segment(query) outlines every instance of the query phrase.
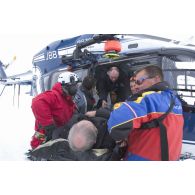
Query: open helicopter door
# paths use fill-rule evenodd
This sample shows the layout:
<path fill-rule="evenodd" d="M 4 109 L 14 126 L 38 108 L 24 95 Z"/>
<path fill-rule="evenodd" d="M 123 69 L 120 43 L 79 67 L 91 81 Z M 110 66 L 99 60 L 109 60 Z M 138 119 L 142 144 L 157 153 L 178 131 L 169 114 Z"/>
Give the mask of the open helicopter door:
<path fill-rule="evenodd" d="M 162 68 L 164 72 L 165 80 L 169 82 L 172 88 L 179 96 L 182 103 L 184 120 L 183 136 L 183 140 L 182 149 L 181 159 L 186 159 L 188 158 L 195 159 L 195 50 L 189 49 L 179 48 L 177 49 L 166 49 L 162 50 L 161 55 L 163 55 L 162 62 Z"/>

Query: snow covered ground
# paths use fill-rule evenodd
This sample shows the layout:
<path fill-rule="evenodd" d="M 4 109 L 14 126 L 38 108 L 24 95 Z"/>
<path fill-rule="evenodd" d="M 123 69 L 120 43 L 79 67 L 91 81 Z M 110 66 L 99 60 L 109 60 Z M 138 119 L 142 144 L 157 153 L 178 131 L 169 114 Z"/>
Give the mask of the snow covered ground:
<path fill-rule="evenodd" d="M 21 94 L 19 100 L 19 108 L 18 103 L 17 86 L 16 89 L 16 95 L 14 99 L 14 106 L 13 103 L 13 88 L 14 87 L 10 86 L 5 88 L 4 92 L 0 98 L 0 161 L 21 161 L 26 160 L 24 153 L 27 152 L 30 147 L 29 143 L 34 131 L 34 117 L 30 109 L 32 97 L 24 93 L 29 91 L 28 86 L 21 86 Z M 0 86 L 0 90 L 3 88 Z"/>

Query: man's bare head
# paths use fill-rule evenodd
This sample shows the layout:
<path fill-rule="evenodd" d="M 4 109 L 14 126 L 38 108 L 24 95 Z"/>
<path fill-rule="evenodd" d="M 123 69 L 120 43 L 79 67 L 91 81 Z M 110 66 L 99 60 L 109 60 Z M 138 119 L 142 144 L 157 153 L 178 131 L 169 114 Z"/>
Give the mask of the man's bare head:
<path fill-rule="evenodd" d="M 68 137 L 70 148 L 74 151 L 85 151 L 91 149 L 96 142 L 97 134 L 98 130 L 97 129 L 92 122 L 86 120 L 82 120 L 71 127 Z"/>
<path fill-rule="evenodd" d="M 119 69 L 116 67 L 111 67 L 108 71 L 107 73 L 111 81 L 114 82 L 119 78 Z"/>

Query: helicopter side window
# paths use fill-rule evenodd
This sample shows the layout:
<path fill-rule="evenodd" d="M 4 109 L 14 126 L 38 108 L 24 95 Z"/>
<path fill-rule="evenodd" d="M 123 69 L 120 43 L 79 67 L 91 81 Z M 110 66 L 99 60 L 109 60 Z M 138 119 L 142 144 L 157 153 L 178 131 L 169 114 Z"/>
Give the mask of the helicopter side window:
<path fill-rule="evenodd" d="M 193 62 L 178 62 L 177 65 L 177 67 L 180 72 L 177 77 L 177 83 L 178 95 L 183 99 L 190 105 L 195 105 L 195 63 Z"/>
<path fill-rule="evenodd" d="M 43 91 L 49 90 L 50 89 L 49 86 L 49 76 L 48 75 L 43 78 L 43 82 L 42 87 Z"/>
<path fill-rule="evenodd" d="M 52 88 L 57 81 L 58 79 L 59 74 L 60 74 L 66 71 L 57 71 L 59 72 L 55 72 L 50 75 L 50 80 L 49 84 L 50 90 Z"/>
<path fill-rule="evenodd" d="M 195 101 L 195 63 L 191 61 L 194 60 L 189 58 L 188 57 L 188 61 L 182 62 L 178 62 L 173 60 L 166 57 L 163 57 L 162 60 L 162 67 L 164 74 L 164 80 L 168 82 L 173 90 L 178 94 L 183 103 L 190 105 L 194 105 Z"/>
<path fill-rule="evenodd" d="M 166 57 L 162 57 L 162 67 L 164 74 L 164 80 L 168 82 L 173 89 L 177 88 L 177 83 L 175 78 L 177 78 L 177 72 L 176 72 L 177 70 L 175 65 L 175 61 L 170 59 L 171 58 Z"/>
<path fill-rule="evenodd" d="M 77 69 L 79 70 L 75 70 L 74 73 L 76 73 L 79 77 L 82 81 L 86 75 L 87 77 L 88 71 L 88 69 Z"/>
<path fill-rule="evenodd" d="M 67 71 L 68 70 L 61 70 L 63 71 L 58 71 L 51 74 L 46 77 L 48 78 L 45 78 L 45 80 L 44 84 L 45 88 L 47 87 L 46 91 L 47 90 L 48 90 L 52 88 L 57 81 L 58 79 L 59 74 L 60 74 Z M 87 69 L 81 69 L 73 71 L 75 73 L 79 76 L 79 79 L 80 77 L 82 81 L 83 79 L 86 75 L 87 75 L 88 71 Z"/>
<path fill-rule="evenodd" d="M 194 141 L 195 139 L 195 63 L 193 62 L 175 62 L 175 67 L 176 68 L 172 67 L 174 69 L 168 69 L 164 72 L 169 74 L 168 78 L 173 80 L 173 88 L 177 93 L 181 101 L 183 109 L 184 123 L 183 140 L 187 140 Z M 172 75 L 171 77 L 170 75 L 171 73 Z"/>

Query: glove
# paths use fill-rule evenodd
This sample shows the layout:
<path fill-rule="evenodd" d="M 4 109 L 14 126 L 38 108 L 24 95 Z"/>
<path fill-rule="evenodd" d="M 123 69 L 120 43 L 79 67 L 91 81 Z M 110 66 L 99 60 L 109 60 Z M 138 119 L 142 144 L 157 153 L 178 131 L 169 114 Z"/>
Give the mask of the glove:
<path fill-rule="evenodd" d="M 52 136 L 53 132 L 55 129 L 56 128 L 54 124 L 50 124 L 52 125 L 46 126 L 44 127 L 46 139 L 46 142 L 52 139 Z"/>
<path fill-rule="evenodd" d="M 111 160 L 112 160 L 114 161 L 123 159 L 126 153 L 128 145 L 127 146 L 127 142 L 126 140 L 122 140 L 117 143 L 116 144 L 114 148 L 112 153 Z"/>
<path fill-rule="evenodd" d="M 33 150 L 34 149 L 38 147 L 38 146 L 46 142 L 46 137 L 44 133 L 36 131 L 34 135 L 33 134 L 32 139 L 30 144 Z"/>

